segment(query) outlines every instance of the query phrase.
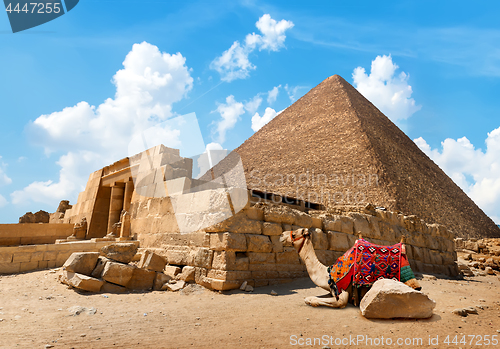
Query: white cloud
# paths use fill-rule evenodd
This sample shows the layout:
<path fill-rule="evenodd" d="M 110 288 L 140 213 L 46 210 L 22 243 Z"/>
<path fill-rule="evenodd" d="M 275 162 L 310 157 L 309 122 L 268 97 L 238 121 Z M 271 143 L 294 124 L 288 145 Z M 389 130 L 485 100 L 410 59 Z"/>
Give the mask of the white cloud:
<path fill-rule="evenodd" d="M 249 54 L 256 49 L 260 50 L 277 51 L 284 47 L 284 42 L 286 38 L 285 32 L 295 25 L 290 21 L 282 20 L 278 22 L 271 18 L 270 14 L 265 14 L 257 21 L 256 26 L 262 35 L 254 33 L 246 35 L 245 42 L 242 46 L 239 41 L 235 41 L 229 49 L 223 52 L 223 54 L 212 61 L 209 68 L 216 70 L 221 76 L 221 80 L 228 82 L 238 79 L 244 79 L 248 77 L 251 70 L 257 69 L 249 60 Z"/>
<path fill-rule="evenodd" d="M 134 135 L 172 116 L 172 104 L 181 100 L 192 89 L 193 79 L 181 53 L 173 54 L 163 53 L 155 46 L 145 42 L 134 45 L 123 62 L 123 68 L 115 74 L 112 81 L 116 87 L 115 98 L 108 98 L 96 108 L 83 101 L 76 105 L 48 115 L 42 115 L 28 126 L 29 137 L 42 146 L 47 154 L 57 151 L 65 153 L 57 163 L 61 168 L 58 181 L 33 182 L 25 188 L 11 194 L 12 202 L 18 204 L 29 201 L 57 204 L 58 200 L 75 198 L 78 191 L 83 190 L 90 172 L 98 169 L 128 155 L 128 143 Z M 179 140 L 172 139 L 173 144 Z"/>
<path fill-rule="evenodd" d="M 418 147 L 442 168 L 476 203 L 480 207 L 491 217 L 495 220 L 497 224 L 500 222 L 500 129 L 499 127 L 488 134 L 486 141 L 486 150 L 476 149 L 472 143 L 465 137 L 456 140 L 452 139 L 447 139 L 441 143 L 441 149 L 432 149 L 428 143 L 421 137 L 414 140 Z"/>
<path fill-rule="evenodd" d="M 231 95 L 226 98 L 226 103 L 219 104 L 217 108 L 214 112 L 217 112 L 221 115 L 222 119 L 216 122 L 216 126 L 215 133 L 217 133 L 217 142 L 221 144 L 225 142 L 226 136 L 226 132 L 234 127 L 240 116 L 245 113 L 245 108 L 243 103 L 236 101 L 233 95 Z"/>
<path fill-rule="evenodd" d="M 282 86 L 280 85 L 276 86 L 272 89 L 273 90 L 268 91 L 268 95 L 267 102 L 269 105 L 272 105 L 276 100 L 279 93 L 279 88 Z"/>
<path fill-rule="evenodd" d="M 298 98 L 302 96 L 303 94 L 301 91 L 307 90 L 309 88 L 306 86 L 296 86 L 292 87 L 287 85 L 289 84 L 286 84 L 285 87 L 284 87 L 288 95 L 291 102 L 295 102 Z"/>
<path fill-rule="evenodd" d="M 353 76 L 354 85 L 360 93 L 369 100 L 387 116 L 393 121 L 404 120 L 408 118 L 421 108 L 411 96 L 413 92 L 411 87 L 408 83 L 409 75 L 403 72 L 395 76 L 396 71 L 399 67 L 392 61 L 391 55 L 388 56 L 378 56 L 372 61 L 370 74 L 367 75 L 364 68 L 358 67 L 354 69 Z"/>
<path fill-rule="evenodd" d="M 248 102 L 245 103 L 245 109 L 248 113 L 252 114 L 255 113 L 260 106 L 263 100 L 262 99 L 260 96 L 260 93 L 255 96 Z"/>
<path fill-rule="evenodd" d="M 252 121 L 252 125 L 251 127 L 254 132 L 256 132 L 270 121 L 277 115 L 282 112 L 281 111 L 277 113 L 273 108 L 267 107 L 265 110 L 264 114 L 262 117 L 257 113 L 254 114 L 251 121 Z"/>
<path fill-rule="evenodd" d="M 4 196 L 0 195 L 0 208 L 5 207 L 8 203 L 8 202 L 5 198 Z"/>
<path fill-rule="evenodd" d="M 7 185 L 12 183 L 12 179 L 6 175 L 5 171 L 6 166 L 7 168 L 7 164 L 3 162 L 1 162 L 0 165 L 0 186 L 3 185 Z M 2 158 L 2 156 L 0 156 L 0 161 Z"/>

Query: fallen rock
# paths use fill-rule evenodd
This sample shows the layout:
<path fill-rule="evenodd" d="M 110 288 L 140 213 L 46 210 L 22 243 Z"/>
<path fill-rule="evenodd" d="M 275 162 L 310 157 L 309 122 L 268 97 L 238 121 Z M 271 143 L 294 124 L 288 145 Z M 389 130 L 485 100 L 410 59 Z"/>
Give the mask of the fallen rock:
<path fill-rule="evenodd" d="M 101 288 L 101 292 L 104 293 L 112 293 L 117 294 L 124 293 L 128 292 L 127 288 L 107 282 L 104 282 L 103 286 Z"/>
<path fill-rule="evenodd" d="M 245 290 L 245 292 L 251 292 L 255 289 L 250 285 L 246 285 Z"/>
<path fill-rule="evenodd" d="M 247 281 L 245 281 L 241 284 L 240 289 L 240 290 L 244 291 L 247 285 Z"/>
<path fill-rule="evenodd" d="M 466 307 L 468 308 L 464 308 L 464 309 L 467 313 L 468 314 L 478 314 L 478 312 L 476 308 L 472 307 Z"/>
<path fill-rule="evenodd" d="M 137 245 L 133 243 L 117 243 L 104 246 L 101 250 L 101 254 L 109 259 L 126 264 L 130 263 L 136 254 L 138 249 Z"/>
<path fill-rule="evenodd" d="M 452 311 L 452 313 L 463 317 L 466 317 L 468 314 L 466 310 L 462 308 L 457 308 Z"/>
<path fill-rule="evenodd" d="M 164 270 L 164 273 L 169 276 L 173 279 L 174 278 L 179 274 L 181 273 L 181 268 L 176 266 L 167 265 Z"/>
<path fill-rule="evenodd" d="M 458 261 L 458 268 L 461 273 L 466 276 L 474 276 L 474 274 L 466 264 L 461 262 L 462 261 Z"/>
<path fill-rule="evenodd" d="M 74 306 L 67 309 L 71 314 L 73 316 L 77 316 L 86 311 L 86 308 L 84 307 L 78 306 Z"/>
<path fill-rule="evenodd" d="M 140 268 L 134 268 L 132 277 L 128 283 L 126 287 L 133 290 L 151 290 L 156 276 L 156 271 L 148 270 Z"/>
<path fill-rule="evenodd" d="M 187 284 L 183 281 L 178 281 L 172 280 L 172 281 L 164 285 L 161 290 L 165 291 L 163 290 L 173 291 L 173 292 L 181 290 Z"/>
<path fill-rule="evenodd" d="M 166 263 L 166 262 L 165 258 L 154 253 L 146 250 L 142 255 L 140 261 L 138 265 L 139 268 L 141 268 L 158 272 L 160 272 L 164 270 Z"/>
<path fill-rule="evenodd" d="M 408 286 L 400 282 L 389 279 L 380 279 L 375 282 L 370 290 L 366 294 L 361 301 L 360 308 L 362 315 L 368 318 L 430 318 L 433 314 L 433 310 L 436 305 L 435 301 L 431 299 L 423 293 L 415 290 Z"/>
<path fill-rule="evenodd" d="M 490 267 L 489 266 L 485 268 L 485 272 L 489 275 L 495 275 L 495 274 L 494 270 Z"/>
<path fill-rule="evenodd" d="M 63 266 L 63 270 L 70 272 L 82 274 L 90 276 L 95 268 L 99 257 L 99 252 L 76 252 L 71 254 L 71 255 L 66 261 Z"/>
<path fill-rule="evenodd" d="M 108 262 L 105 266 L 102 274 L 102 278 L 106 281 L 122 286 L 127 286 L 131 279 L 133 275 L 135 267 L 126 264 L 122 264 L 113 262 Z"/>
<path fill-rule="evenodd" d="M 50 214 L 48 212 L 40 210 L 34 214 L 31 212 L 27 212 L 26 214 L 19 218 L 19 223 L 49 223 L 50 218 Z"/>
<path fill-rule="evenodd" d="M 273 296 L 279 295 L 278 294 L 276 291 L 272 290 L 270 294 Z"/>
<path fill-rule="evenodd" d="M 70 272 L 63 270 L 59 277 L 59 281 L 75 288 L 91 292 L 99 292 L 104 282 L 103 281 L 86 275 Z"/>
<path fill-rule="evenodd" d="M 170 276 L 165 274 L 161 272 L 157 272 L 156 275 L 153 285 L 153 290 L 158 291 L 160 291 L 164 285 L 172 279 Z"/>
<path fill-rule="evenodd" d="M 110 260 L 103 256 L 99 256 L 95 267 L 91 274 L 91 276 L 96 278 L 100 278 L 102 277 L 102 273 L 106 264 L 106 263 Z"/>
<path fill-rule="evenodd" d="M 195 280 L 195 267 L 191 266 L 184 266 L 181 273 L 177 275 L 177 279 L 180 280 L 187 282 L 194 282 Z"/>

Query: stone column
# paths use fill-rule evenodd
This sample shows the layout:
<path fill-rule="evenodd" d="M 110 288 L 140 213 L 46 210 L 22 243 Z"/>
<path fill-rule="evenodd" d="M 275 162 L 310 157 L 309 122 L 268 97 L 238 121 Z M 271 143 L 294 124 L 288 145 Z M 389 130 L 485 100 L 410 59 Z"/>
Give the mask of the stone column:
<path fill-rule="evenodd" d="M 111 188 L 111 192 L 110 205 L 108 221 L 107 234 L 111 233 L 113 224 L 118 223 L 120 220 L 121 211 L 123 210 L 124 194 L 124 188 L 123 184 L 118 183 L 114 183 L 114 184 Z"/>
<path fill-rule="evenodd" d="M 124 201 L 123 206 L 123 210 L 129 212 L 130 208 L 132 195 L 134 188 L 134 184 L 132 180 L 130 178 L 129 180 L 125 182 Z"/>

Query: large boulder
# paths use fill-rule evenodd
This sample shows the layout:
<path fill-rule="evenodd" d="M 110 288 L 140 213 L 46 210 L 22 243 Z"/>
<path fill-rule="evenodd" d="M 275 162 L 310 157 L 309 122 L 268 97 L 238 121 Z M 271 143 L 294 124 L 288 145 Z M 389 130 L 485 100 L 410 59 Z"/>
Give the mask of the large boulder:
<path fill-rule="evenodd" d="M 128 283 L 126 288 L 133 290 L 149 290 L 153 288 L 153 284 L 155 280 L 156 276 L 156 272 L 154 271 L 144 269 L 140 268 L 135 268 L 132 277 Z"/>
<path fill-rule="evenodd" d="M 56 211 L 57 212 L 61 213 L 65 213 L 67 210 L 72 208 L 72 205 L 69 204 L 69 200 L 62 200 L 59 205 Z"/>
<path fill-rule="evenodd" d="M 130 281 L 134 273 L 135 267 L 130 265 L 112 262 L 107 262 L 102 273 L 102 277 L 105 281 L 122 286 L 126 287 Z"/>
<path fill-rule="evenodd" d="M 26 214 L 19 218 L 19 223 L 49 223 L 50 218 L 50 214 L 48 212 L 40 210 L 34 214 L 31 212 L 27 212 Z"/>
<path fill-rule="evenodd" d="M 400 282 L 390 279 L 380 279 L 375 282 L 370 290 L 366 294 L 361 301 L 360 308 L 362 315 L 368 318 L 381 318 L 385 319 L 394 318 L 430 318 L 433 314 L 433 310 L 436 305 L 435 301 L 431 299 L 423 293 L 415 290 L 408 286 Z"/>
<path fill-rule="evenodd" d="M 166 262 L 165 258 L 154 253 L 150 251 L 146 250 L 142 255 L 140 261 L 138 265 L 139 268 L 142 268 L 153 271 L 160 272 L 164 270 L 166 263 Z"/>
<path fill-rule="evenodd" d="M 68 270 L 63 270 L 59 277 L 59 281 L 63 283 L 78 289 L 87 291 L 92 292 L 99 292 L 104 283 L 104 281 L 85 275 L 77 273 L 71 272 L 66 271 Z"/>
<path fill-rule="evenodd" d="M 126 264 L 130 263 L 136 254 L 138 249 L 137 245 L 133 243 L 117 243 L 104 246 L 101 250 L 101 254 L 109 259 Z"/>
<path fill-rule="evenodd" d="M 89 276 L 91 276 L 94 269 L 95 269 L 99 256 L 99 252 L 76 252 L 71 254 L 71 255 L 66 261 L 63 266 L 63 270 L 70 272 L 82 274 Z"/>

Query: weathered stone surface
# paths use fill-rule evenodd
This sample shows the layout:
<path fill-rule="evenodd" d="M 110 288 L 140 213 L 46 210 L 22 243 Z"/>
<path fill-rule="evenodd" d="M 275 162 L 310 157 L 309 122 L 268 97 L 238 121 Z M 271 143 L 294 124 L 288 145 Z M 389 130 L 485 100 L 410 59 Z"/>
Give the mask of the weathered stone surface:
<path fill-rule="evenodd" d="M 99 292 L 104 283 L 103 281 L 89 276 L 64 270 L 63 270 L 59 277 L 59 281 L 75 288 L 91 292 Z"/>
<path fill-rule="evenodd" d="M 63 269 L 69 272 L 77 273 L 86 275 L 90 276 L 95 268 L 99 257 L 99 252 L 75 252 L 67 259 L 63 266 Z"/>
<path fill-rule="evenodd" d="M 163 286 L 173 278 L 169 275 L 164 274 L 163 272 L 157 272 L 156 275 L 153 285 L 153 290 L 158 291 L 160 291 Z"/>
<path fill-rule="evenodd" d="M 349 235 L 341 232 L 332 231 L 328 231 L 327 234 L 329 242 L 329 249 L 331 250 L 344 252 L 348 250 L 352 247 L 351 245 L 348 237 L 353 235 Z"/>
<path fill-rule="evenodd" d="M 147 251 L 144 251 L 139 262 L 138 267 L 141 268 L 154 271 L 160 272 L 164 270 L 166 263 L 166 262 L 165 258 L 154 253 L 150 251 L 146 250 Z"/>
<path fill-rule="evenodd" d="M 250 219 L 242 212 L 240 212 L 235 215 L 221 222 L 207 228 L 205 228 L 205 231 L 215 233 L 226 232 L 237 233 L 244 234 L 242 233 L 253 234 L 262 234 L 262 222 L 257 220 Z"/>
<path fill-rule="evenodd" d="M 49 223 L 50 218 L 50 214 L 48 212 L 40 210 L 34 214 L 31 212 L 27 212 L 26 214 L 19 218 L 19 223 Z"/>
<path fill-rule="evenodd" d="M 210 268 L 212 267 L 212 263 L 214 251 L 211 250 L 207 248 L 198 248 L 190 252 L 190 256 L 192 256 L 192 260 L 192 264 L 197 267 Z"/>
<path fill-rule="evenodd" d="M 152 289 L 154 281 L 156 277 L 156 272 L 152 270 L 148 270 L 140 268 L 134 268 L 132 276 L 130 280 L 126 286 L 128 289 L 137 290 L 148 290 Z"/>
<path fill-rule="evenodd" d="M 126 287 L 129 282 L 133 276 L 135 267 L 125 264 L 118 263 L 112 262 L 108 262 L 105 266 L 102 274 L 102 278 L 106 281 L 122 286 Z"/>
<path fill-rule="evenodd" d="M 125 263 L 127 264 L 131 262 L 137 252 L 138 248 L 136 244 L 132 243 L 115 243 L 117 244 L 112 244 L 105 246 L 101 249 L 101 254 L 110 259 L 119 262 Z"/>
<path fill-rule="evenodd" d="M 182 268 L 182 272 L 177 276 L 178 280 L 179 280 L 187 282 L 191 282 L 195 281 L 195 267 L 191 266 L 185 266 Z"/>
<path fill-rule="evenodd" d="M 303 212 L 297 211 L 295 217 L 295 222 L 292 224 L 294 224 L 301 227 L 307 228 L 311 228 L 313 225 L 313 221 L 310 215 L 307 214 Z"/>
<path fill-rule="evenodd" d="M 247 208 L 243 211 L 246 213 L 247 217 L 253 220 L 257 220 L 262 221 L 264 220 L 264 212 L 262 208 L 252 207 L 248 207 L 250 208 Z"/>
<path fill-rule="evenodd" d="M 422 292 L 416 291 L 410 287 L 400 282 L 389 279 L 380 279 L 375 282 L 372 287 L 363 298 L 360 304 L 360 308 L 362 315 L 368 318 L 430 318 L 433 314 L 433 310 L 436 305 L 435 302 Z"/>
<path fill-rule="evenodd" d="M 103 285 L 101 288 L 101 292 L 104 293 L 113 293 L 117 294 L 124 293 L 128 292 L 128 289 L 122 286 L 116 285 L 112 283 L 106 282 L 105 281 Z"/>
<path fill-rule="evenodd" d="M 268 222 L 264 222 L 263 225 L 263 234 L 265 235 L 272 236 L 276 236 L 281 235 L 282 231 L 282 229 L 281 224 Z"/>
<path fill-rule="evenodd" d="M 246 235 L 247 243 L 247 250 L 253 252 L 271 252 L 272 250 L 272 245 L 269 236 L 263 235 L 258 235 L 248 234 Z"/>
<path fill-rule="evenodd" d="M 183 281 L 176 281 L 174 280 L 170 282 L 165 284 L 162 288 L 161 290 L 166 290 L 176 292 L 174 291 L 178 291 L 185 287 L 186 283 Z"/>
<path fill-rule="evenodd" d="M 181 269 L 180 267 L 168 265 L 168 266 L 165 267 L 164 274 L 168 275 L 171 279 L 174 279 L 177 275 L 181 273 Z"/>
<path fill-rule="evenodd" d="M 102 273 L 106 264 L 106 263 L 110 260 L 103 256 L 99 256 L 97 263 L 94 269 L 91 274 L 92 277 L 96 278 L 100 278 L 102 277 Z"/>
<path fill-rule="evenodd" d="M 327 234 L 324 233 L 321 229 L 315 228 L 310 228 L 309 231 L 311 234 L 311 236 L 313 244 L 315 250 L 324 250 L 328 249 L 328 241 Z"/>
<path fill-rule="evenodd" d="M 215 251 L 213 258 L 212 268 L 222 270 L 248 270 L 249 266 L 249 258 L 243 253 L 237 253 L 233 251 Z"/>
<path fill-rule="evenodd" d="M 57 212 L 61 213 L 65 213 L 66 211 L 67 210 L 72 208 L 72 205 L 69 204 L 69 200 L 62 200 L 59 205 L 56 211 Z"/>
<path fill-rule="evenodd" d="M 218 233 L 210 234 L 210 249 L 216 251 L 247 251 L 247 242 L 246 238 L 244 234 L 239 234 L 233 233 L 226 232 L 222 233 Z"/>
<path fill-rule="evenodd" d="M 247 255 L 250 263 L 253 264 L 274 264 L 275 262 L 275 254 L 273 253 L 252 252 L 251 252 L 248 252 Z"/>
<path fill-rule="evenodd" d="M 280 240 L 280 236 L 270 236 L 271 241 L 272 245 L 272 252 L 283 252 L 283 244 Z"/>

